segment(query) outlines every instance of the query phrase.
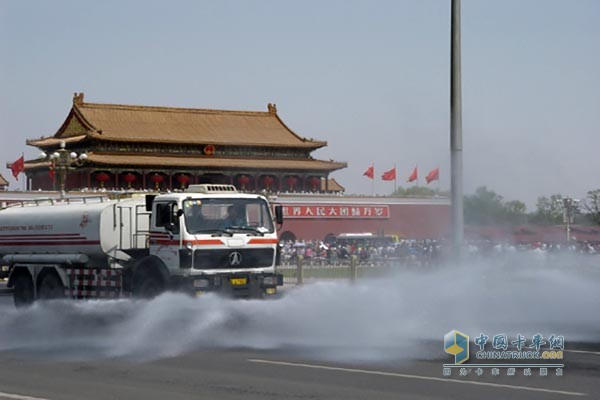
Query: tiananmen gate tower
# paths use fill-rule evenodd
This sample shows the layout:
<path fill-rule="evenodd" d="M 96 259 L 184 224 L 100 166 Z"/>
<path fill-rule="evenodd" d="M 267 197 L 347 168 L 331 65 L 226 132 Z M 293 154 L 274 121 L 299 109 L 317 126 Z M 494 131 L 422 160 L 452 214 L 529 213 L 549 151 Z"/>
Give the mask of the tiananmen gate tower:
<path fill-rule="evenodd" d="M 320 192 L 322 180 L 327 187 L 329 173 L 346 167 L 347 163 L 314 159 L 310 153 L 325 146 L 326 142 L 301 137 L 288 128 L 278 115 L 275 104 L 269 104 L 266 112 L 199 109 L 92 103 L 84 102 L 84 93 L 75 93 L 72 107 L 64 122 L 53 136 L 27 140 L 27 144 L 38 148 L 48 156 L 25 162 L 25 170 L 31 190 L 55 190 L 58 177 L 54 172 L 57 152 L 62 144 L 72 157 L 65 184 L 65 189 L 94 188 L 120 189 L 124 188 L 169 190 L 183 188 L 192 183 L 222 183 L 233 184 L 241 190 L 256 191 Z"/>

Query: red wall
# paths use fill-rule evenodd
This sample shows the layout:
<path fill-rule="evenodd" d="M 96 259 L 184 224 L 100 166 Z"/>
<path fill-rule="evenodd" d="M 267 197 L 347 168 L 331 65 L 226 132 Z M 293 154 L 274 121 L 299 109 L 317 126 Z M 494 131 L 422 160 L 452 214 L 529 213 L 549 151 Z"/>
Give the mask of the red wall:
<path fill-rule="evenodd" d="M 401 238 L 414 239 L 438 239 L 446 236 L 450 233 L 451 212 L 449 204 L 389 204 L 390 215 L 389 219 L 379 219 L 343 218 L 330 219 L 324 218 L 316 219 L 303 218 L 298 220 L 287 216 L 281 229 L 280 234 L 288 231 L 293 233 L 297 239 L 306 240 L 323 240 L 327 234 L 354 233 L 362 233 L 369 232 L 376 234 L 397 235 Z"/>
<path fill-rule="evenodd" d="M 59 185 L 58 176 L 55 177 L 55 185 L 47 170 L 45 171 L 36 171 L 28 174 L 31 179 L 31 190 L 35 191 L 40 189 L 46 191 L 59 190 Z M 70 190 L 74 188 L 78 188 L 88 187 L 87 174 L 78 170 L 77 172 L 70 172 L 67 177 L 66 186 L 67 190 Z"/>

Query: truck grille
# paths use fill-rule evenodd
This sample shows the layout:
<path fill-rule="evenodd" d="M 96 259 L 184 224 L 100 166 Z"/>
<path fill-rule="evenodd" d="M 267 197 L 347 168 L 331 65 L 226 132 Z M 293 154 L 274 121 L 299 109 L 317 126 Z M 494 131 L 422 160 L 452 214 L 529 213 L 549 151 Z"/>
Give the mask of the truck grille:
<path fill-rule="evenodd" d="M 194 253 L 194 269 L 226 269 L 249 268 L 261 268 L 273 266 L 274 261 L 274 249 L 270 248 L 262 249 L 240 249 L 196 250 Z"/>

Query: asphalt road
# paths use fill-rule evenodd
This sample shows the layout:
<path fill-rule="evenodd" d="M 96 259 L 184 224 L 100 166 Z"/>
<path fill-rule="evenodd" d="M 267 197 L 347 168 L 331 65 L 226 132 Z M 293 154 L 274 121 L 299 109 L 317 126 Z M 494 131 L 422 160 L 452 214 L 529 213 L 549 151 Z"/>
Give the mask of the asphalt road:
<path fill-rule="evenodd" d="M 404 365 L 351 365 L 316 361 L 288 355 L 285 351 L 261 352 L 242 350 L 208 350 L 151 362 L 135 363 L 119 360 L 109 360 L 90 362 L 60 362 L 37 359 L 30 354 L 6 353 L 0 354 L 2 369 L 0 376 L 0 399 L 26 399 L 30 397 L 42 399 L 200 399 L 466 399 L 470 398 L 485 399 L 541 399 L 600 398 L 600 353 L 569 353 L 565 362 L 564 376 L 530 377 L 495 377 L 443 378 L 441 365 L 445 360 L 426 360 L 412 361 Z"/>

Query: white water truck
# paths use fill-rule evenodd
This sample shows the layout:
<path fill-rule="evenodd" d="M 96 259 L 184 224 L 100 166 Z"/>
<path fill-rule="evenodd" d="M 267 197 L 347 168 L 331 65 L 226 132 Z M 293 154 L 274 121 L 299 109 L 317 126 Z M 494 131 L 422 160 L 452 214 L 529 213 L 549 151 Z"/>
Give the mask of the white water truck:
<path fill-rule="evenodd" d="M 37 299 L 76 298 L 152 297 L 166 290 L 180 290 L 196 295 L 213 291 L 236 297 L 258 298 L 274 294 L 283 282 L 282 275 L 275 273 L 279 258 L 276 226 L 284 222 L 281 206 L 271 207 L 266 198 L 260 195 L 238 193 L 232 185 L 191 185 L 186 192 L 155 195 L 143 195 L 120 200 L 110 200 L 106 197 L 89 197 L 21 202 L 0 210 L 0 253 L 4 263 L 11 268 L 7 286 L 12 289 L 16 306 L 29 305 Z"/>

